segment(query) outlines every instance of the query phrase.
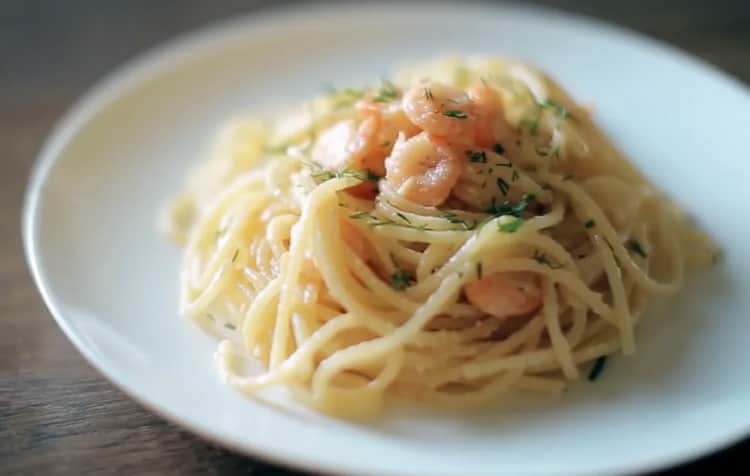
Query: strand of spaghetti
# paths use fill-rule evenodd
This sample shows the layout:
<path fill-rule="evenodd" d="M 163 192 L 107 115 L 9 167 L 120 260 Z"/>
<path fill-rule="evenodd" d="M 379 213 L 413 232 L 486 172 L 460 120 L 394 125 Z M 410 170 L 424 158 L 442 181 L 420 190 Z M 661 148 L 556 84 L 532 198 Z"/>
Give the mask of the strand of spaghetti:
<path fill-rule="evenodd" d="M 487 402 L 495 398 L 499 395 L 507 392 L 511 390 L 513 386 L 517 384 L 521 377 L 520 372 L 509 372 L 504 374 L 496 376 L 491 382 L 479 388 L 472 389 L 472 391 L 458 394 L 452 394 L 441 391 L 434 391 L 431 395 L 431 400 L 442 407 L 461 408 L 476 406 Z"/>
<path fill-rule="evenodd" d="M 572 380 L 578 378 L 578 371 L 572 360 L 571 350 L 568 343 L 560 328 L 558 303 L 554 285 L 550 280 L 544 278 L 543 283 L 544 303 L 542 311 L 546 325 L 547 332 L 551 341 L 553 350 L 564 374 L 568 379 Z"/>
<path fill-rule="evenodd" d="M 526 376 L 526 375 L 517 380 L 516 384 L 519 389 L 557 395 L 561 394 L 564 390 L 566 385 L 563 380 L 545 377 L 531 376 Z"/>
<path fill-rule="evenodd" d="M 288 343 L 290 326 L 289 322 L 296 302 L 299 298 L 297 290 L 302 262 L 305 258 L 306 245 L 307 241 L 303 238 L 313 232 L 315 219 L 321 205 L 328 203 L 320 198 L 329 195 L 335 196 L 336 191 L 347 186 L 355 185 L 358 181 L 349 179 L 327 181 L 313 190 L 304 206 L 299 221 L 293 226 L 290 250 L 282 272 L 285 276 L 281 291 L 275 326 L 272 339 L 270 362 L 271 369 L 277 367 L 288 356 Z"/>
<path fill-rule="evenodd" d="M 573 309 L 572 313 L 573 317 L 573 323 L 566 336 L 570 347 L 575 348 L 582 340 L 587 324 L 587 315 L 588 313 L 586 309 Z"/>
<path fill-rule="evenodd" d="M 456 277 L 448 277 L 440 286 L 414 313 L 408 321 L 393 331 L 390 335 L 359 343 L 344 349 L 320 362 L 316 378 L 327 380 L 340 371 L 345 368 L 373 363 L 390 352 L 401 347 L 404 343 L 416 333 L 449 302 L 454 301 L 460 283 Z M 330 253 L 336 251 L 323 246 L 321 250 L 326 259 L 331 259 Z"/>
<path fill-rule="evenodd" d="M 622 340 L 623 350 L 625 354 L 631 354 L 635 352 L 635 345 L 633 333 L 633 324 L 623 283 L 620 269 L 615 261 L 611 250 L 598 235 L 594 235 L 593 240 L 595 248 L 603 264 L 612 295 L 614 314 Z"/>
<path fill-rule="evenodd" d="M 620 339 L 614 338 L 604 342 L 596 343 L 584 346 L 574 352 L 573 355 L 574 362 L 579 365 L 588 362 L 592 361 L 600 357 L 612 354 L 620 349 Z M 543 360 L 528 366 L 528 369 L 533 372 L 546 372 L 557 369 L 556 363 L 550 359 Z"/>
<path fill-rule="evenodd" d="M 398 308 L 406 313 L 410 313 L 416 310 L 419 304 L 407 298 L 405 294 L 397 291 L 387 284 L 358 256 L 350 251 L 346 250 L 344 254 L 346 260 L 350 263 L 350 268 L 355 277 L 359 279 L 370 292 L 376 296 L 378 300 L 392 307 Z"/>
<path fill-rule="evenodd" d="M 296 215 L 288 214 L 275 216 L 268 221 L 266 228 L 265 239 L 269 244 L 275 259 L 279 259 L 287 250 L 283 243 L 291 238 L 291 229 L 298 219 Z"/>
<path fill-rule="evenodd" d="M 330 382 L 317 378 L 318 370 L 313 378 L 311 388 L 312 404 L 316 407 L 331 414 L 353 418 L 368 418 L 380 412 L 385 398 L 385 390 L 396 378 L 401 367 L 403 352 L 397 351 L 391 355 L 378 375 L 368 383 L 354 388 L 339 387 Z"/>
<path fill-rule="evenodd" d="M 438 268 L 449 259 L 452 255 L 456 253 L 456 247 L 448 245 L 435 243 L 431 243 L 422 253 L 416 267 L 416 273 L 417 281 L 422 282 L 426 280 L 433 271 Z"/>
<path fill-rule="evenodd" d="M 304 344 L 296 349 L 294 353 L 279 366 L 268 371 L 256 377 L 242 377 L 234 373 L 228 365 L 235 353 L 230 342 L 222 343 L 216 357 L 225 370 L 225 377 L 230 384 L 244 391 L 253 391 L 267 386 L 280 384 L 290 380 L 306 381 L 312 373 L 314 368 L 313 360 L 316 354 L 322 347 L 326 343 L 342 332 L 358 327 L 364 327 L 380 335 L 385 335 L 391 332 L 393 328 L 390 324 L 371 318 L 349 314 L 343 314 L 334 319 L 329 321 L 316 330 Z"/>
<path fill-rule="evenodd" d="M 239 236 L 242 228 L 246 226 L 249 217 L 262 207 L 266 201 L 257 194 L 252 194 L 240 202 L 245 210 L 224 234 L 224 240 L 204 266 L 197 283 L 193 283 L 189 272 L 184 272 L 192 268 L 185 266 L 181 275 L 181 297 L 180 310 L 183 315 L 193 317 L 206 308 L 208 302 L 214 299 L 228 283 L 227 263 L 231 263 L 233 250 L 238 250 L 240 240 Z M 205 242 L 207 236 L 216 239 L 215 230 L 211 225 L 218 222 L 218 218 L 213 214 L 205 216 L 205 221 L 194 228 L 189 238 L 188 249 L 197 248 L 199 243 Z M 199 296 L 191 299 L 192 289 L 196 286 L 201 289 Z M 186 259 L 194 255 L 186 254 Z"/>
<path fill-rule="evenodd" d="M 472 365 L 477 366 L 481 366 L 488 362 L 492 362 L 509 354 L 515 351 L 520 347 L 525 345 L 530 349 L 529 343 L 532 338 L 539 336 L 544 328 L 545 322 L 542 316 L 538 315 L 532 319 L 521 329 L 504 340 L 489 348 L 475 357 L 473 361 L 468 362 L 462 362 L 452 368 L 441 368 L 435 373 L 429 377 L 430 387 L 436 387 L 452 381 L 471 379 L 473 378 L 466 374 L 464 370 L 466 366 Z"/>
<path fill-rule="evenodd" d="M 648 291 L 659 294 L 673 294 L 678 288 L 679 283 L 671 282 L 659 282 L 644 273 L 634 261 L 623 245 L 600 207 L 578 186 L 571 182 L 550 174 L 546 176 L 551 186 L 566 193 L 571 199 L 574 206 L 578 204 L 577 210 L 582 221 L 593 220 L 597 225 L 597 232 L 602 234 L 611 247 L 621 266 L 629 273 Z"/>
<path fill-rule="evenodd" d="M 335 193 L 331 192 L 327 195 L 319 195 L 319 211 L 315 220 L 317 228 L 312 244 L 314 254 L 318 257 L 318 269 L 331 296 L 346 309 L 350 312 L 362 315 L 375 315 L 388 316 L 389 320 L 402 320 L 407 314 L 400 310 L 395 309 L 385 300 L 378 299 L 358 282 L 350 271 L 351 261 L 349 252 L 340 253 L 344 247 L 341 243 L 341 239 L 337 231 L 340 225 L 336 211 L 331 205 L 336 199 Z"/>
<path fill-rule="evenodd" d="M 260 336 L 264 330 L 270 327 L 269 322 L 275 321 L 275 310 L 278 304 L 279 296 L 282 284 L 280 277 L 272 281 L 263 289 L 258 294 L 249 307 L 242 321 L 241 332 L 244 338 L 245 345 L 252 350 L 261 340 Z"/>

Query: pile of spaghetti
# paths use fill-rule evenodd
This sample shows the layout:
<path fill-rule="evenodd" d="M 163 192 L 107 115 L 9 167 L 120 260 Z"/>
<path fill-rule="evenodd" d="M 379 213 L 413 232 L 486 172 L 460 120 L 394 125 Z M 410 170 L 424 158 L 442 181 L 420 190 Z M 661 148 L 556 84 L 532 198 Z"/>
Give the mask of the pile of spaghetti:
<path fill-rule="evenodd" d="M 223 338 L 216 356 L 229 384 L 251 394 L 281 383 L 310 406 L 335 415 L 356 418 L 377 415 L 387 399 L 405 399 L 457 406 L 486 402 L 505 392 L 520 390 L 560 393 L 567 381 L 579 378 L 586 364 L 614 352 L 635 352 L 634 329 L 651 297 L 676 293 L 688 268 L 711 262 L 715 248 L 670 201 L 661 196 L 616 150 L 592 122 L 592 111 L 577 104 L 551 79 L 526 65 L 503 59 L 471 57 L 463 59 L 445 59 L 413 67 L 371 88 L 335 90 L 271 119 L 249 119 L 233 122 L 221 137 L 214 156 L 193 173 L 182 193 L 171 202 L 163 227 L 185 249 L 181 277 L 181 312 Z M 249 356 L 261 360 L 266 370 L 259 375 L 243 373 L 240 363 Z"/>

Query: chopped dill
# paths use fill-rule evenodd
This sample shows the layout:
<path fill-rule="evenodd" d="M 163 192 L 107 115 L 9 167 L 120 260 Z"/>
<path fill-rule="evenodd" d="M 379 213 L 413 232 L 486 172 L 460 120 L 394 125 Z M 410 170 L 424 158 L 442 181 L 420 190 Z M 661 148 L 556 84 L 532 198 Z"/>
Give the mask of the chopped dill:
<path fill-rule="evenodd" d="M 482 279 L 483 271 L 483 266 L 481 261 L 480 261 L 476 263 L 476 271 L 477 277 L 478 279 Z"/>
<path fill-rule="evenodd" d="M 516 169 L 514 169 L 512 173 L 512 177 L 511 178 L 512 182 L 514 182 L 518 180 L 519 179 L 519 175 Z"/>
<path fill-rule="evenodd" d="M 236 248 L 232 257 L 231 260 L 232 263 L 235 263 L 238 257 L 239 252 L 239 248 Z"/>
<path fill-rule="evenodd" d="M 224 323 L 224 327 L 231 330 L 235 330 L 237 329 L 235 325 L 227 322 L 228 323 Z"/>
<path fill-rule="evenodd" d="M 465 119 L 468 117 L 466 113 L 462 111 L 458 110 L 448 110 L 441 113 L 445 116 L 458 119 Z"/>
<path fill-rule="evenodd" d="M 398 270 L 391 275 L 390 283 L 391 287 L 397 290 L 403 290 L 412 285 L 415 281 L 414 277 L 402 270 Z"/>
<path fill-rule="evenodd" d="M 504 197 L 508 194 L 509 187 L 508 183 L 501 177 L 498 177 L 497 180 L 497 185 Z"/>
<path fill-rule="evenodd" d="M 359 170 L 345 169 L 343 170 L 337 170 L 333 171 L 327 170 L 323 170 L 311 174 L 312 177 L 316 182 L 321 183 L 336 178 L 355 178 L 364 181 L 378 181 L 381 177 L 368 170 Z"/>
<path fill-rule="evenodd" d="M 551 262 L 547 256 L 543 253 L 538 250 L 535 250 L 533 257 L 539 264 L 547 266 L 552 269 L 558 269 L 562 267 L 560 264 Z"/>
<path fill-rule="evenodd" d="M 517 216 L 514 220 L 504 223 L 498 225 L 499 231 L 509 233 L 513 233 L 517 231 L 521 227 L 523 223 L 523 219 Z"/>
<path fill-rule="evenodd" d="M 361 211 L 348 216 L 351 218 L 365 220 L 368 226 L 373 228 L 381 226 L 396 226 L 424 231 L 435 231 L 435 230 L 424 225 L 415 225 L 410 222 L 400 222 L 385 218 L 380 218 L 367 211 Z"/>
<path fill-rule="evenodd" d="M 393 83 L 387 80 L 383 80 L 380 89 L 377 94 L 373 99 L 374 102 L 389 102 L 399 97 L 399 92 Z"/>
<path fill-rule="evenodd" d="M 407 223 L 411 224 L 411 222 L 404 214 L 400 212 L 396 212 L 396 215 L 400 218 Z"/>
<path fill-rule="evenodd" d="M 560 117 L 565 119 L 569 118 L 573 118 L 572 114 L 568 111 L 566 107 L 555 101 L 551 99 L 548 99 L 538 104 L 540 108 L 550 110 Z"/>
<path fill-rule="evenodd" d="M 329 83 L 324 86 L 328 93 L 334 101 L 334 109 L 340 109 L 346 107 L 352 106 L 356 101 L 364 96 L 366 92 L 364 89 L 346 88 L 339 90 Z"/>
<path fill-rule="evenodd" d="M 647 254 L 638 241 L 634 239 L 632 239 L 627 242 L 627 245 L 630 250 L 644 258 L 648 256 Z"/>
<path fill-rule="evenodd" d="M 494 198 L 491 206 L 486 212 L 492 215 L 497 216 L 509 215 L 520 218 L 523 213 L 531 202 L 535 200 L 535 196 L 532 194 L 525 194 L 522 199 L 516 202 L 505 201 L 500 204 L 495 203 Z"/>
<path fill-rule="evenodd" d="M 430 87 L 425 87 L 424 90 L 424 94 L 425 100 L 432 101 L 434 100 L 434 97 Z"/>
<path fill-rule="evenodd" d="M 493 151 L 499 155 L 503 155 L 505 152 L 505 148 L 501 145 L 503 144 L 496 143 L 493 148 Z"/>
<path fill-rule="evenodd" d="M 503 167 L 511 168 L 513 165 L 511 161 L 509 160 L 506 162 L 499 162 L 495 164 L 496 166 Z"/>
<path fill-rule="evenodd" d="M 484 150 L 477 151 L 469 150 L 465 150 L 465 154 L 467 158 L 470 162 L 479 163 L 487 163 L 487 158 L 486 154 Z"/>
<path fill-rule="evenodd" d="M 592 219 L 590 219 L 584 223 L 584 227 L 587 229 L 593 228 L 595 225 L 595 221 Z"/>
<path fill-rule="evenodd" d="M 604 369 L 607 360 L 607 356 L 602 356 L 597 358 L 592 367 L 588 375 L 588 381 L 592 382 L 596 381 L 601 374 Z"/>
<path fill-rule="evenodd" d="M 470 222 L 463 219 L 451 212 L 445 212 L 444 215 L 445 219 L 452 223 L 461 225 L 465 230 L 471 230 L 475 229 L 477 225 L 477 221 Z"/>

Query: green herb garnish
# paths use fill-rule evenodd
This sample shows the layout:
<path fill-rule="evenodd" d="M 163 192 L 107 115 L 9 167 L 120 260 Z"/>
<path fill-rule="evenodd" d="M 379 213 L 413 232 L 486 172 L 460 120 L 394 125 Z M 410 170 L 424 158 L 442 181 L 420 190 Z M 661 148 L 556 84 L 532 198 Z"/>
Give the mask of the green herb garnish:
<path fill-rule="evenodd" d="M 336 89 L 333 85 L 329 84 L 324 85 L 330 96 L 335 100 L 334 105 L 334 109 L 339 109 L 353 105 L 356 101 L 364 96 L 366 92 L 364 89 L 347 88 L 340 90 Z"/>
<path fill-rule="evenodd" d="M 435 231 L 435 230 L 424 225 L 413 225 L 410 221 L 402 222 L 395 221 L 387 218 L 380 218 L 367 211 L 361 211 L 348 216 L 353 219 L 365 219 L 368 226 L 373 228 L 381 226 L 395 226 L 423 231 Z"/>
<path fill-rule="evenodd" d="M 466 150 L 465 153 L 466 156 L 470 162 L 479 163 L 487 163 L 487 157 L 485 151 L 482 150 L 478 151 Z"/>
<path fill-rule="evenodd" d="M 393 83 L 383 79 L 381 87 L 377 95 L 373 99 L 374 102 L 389 102 L 399 97 L 399 92 Z"/>
<path fill-rule="evenodd" d="M 595 226 L 595 222 L 592 218 L 584 223 L 584 227 L 587 229 L 593 228 Z"/>
<path fill-rule="evenodd" d="M 460 119 L 465 119 L 468 117 L 466 113 L 462 111 L 458 110 L 450 110 L 442 112 L 443 115 L 448 117 Z"/>
<path fill-rule="evenodd" d="M 400 212 L 396 212 L 396 215 L 400 217 L 401 219 L 407 223 L 411 224 L 411 222 L 404 214 Z"/>
<path fill-rule="evenodd" d="M 572 114 L 568 111 L 566 107 L 551 99 L 548 99 L 538 104 L 540 108 L 550 110 L 560 117 L 565 118 L 573 118 Z"/>
<path fill-rule="evenodd" d="M 552 269 L 558 269 L 562 267 L 562 265 L 552 262 L 547 258 L 545 254 L 537 250 L 535 250 L 533 257 L 539 264 L 547 266 Z"/>
<path fill-rule="evenodd" d="M 234 324 L 230 323 L 224 323 L 224 327 L 231 330 L 236 330 L 236 326 Z"/>
<path fill-rule="evenodd" d="M 414 277 L 402 270 L 398 270 L 391 275 L 390 283 L 391 287 L 397 290 L 403 290 L 412 285 L 415 281 Z"/>
<path fill-rule="evenodd" d="M 522 199 L 516 202 L 505 201 L 500 204 L 496 204 L 493 196 L 493 202 L 491 206 L 487 211 L 490 215 L 499 216 L 508 215 L 516 217 L 521 217 L 522 213 L 525 212 L 530 203 L 535 200 L 535 196 L 532 194 L 525 194 Z"/>
<path fill-rule="evenodd" d="M 592 382 L 596 380 L 600 375 L 604 369 L 607 360 L 607 356 L 602 356 L 597 358 L 592 367 L 590 371 L 588 376 L 588 380 Z"/>
<path fill-rule="evenodd" d="M 483 271 L 483 266 L 481 261 L 476 263 L 476 271 L 477 277 L 478 279 L 482 279 Z"/>
<path fill-rule="evenodd" d="M 378 181 L 381 177 L 368 170 L 359 170 L 346 169 L 342 170 L 337 170 L 333 171 L 327 170 L 323 170 L 311 174 L 312 177 L 316 182 L 321 183 L 336 178 L 355 178 L 364 181 Z"/>
<path fill-rule="evenodd" d="M 495 164 L 496 166 L 503 167 L 511 168 L 513 165 L 511 161 L 509 160 L 506 162 L 499 162 Z"/>
<path fill-rule="evenodd" d="M 503 145 L 498 143 L 494 145 L 493 150 L 493 151 L 499 155 L 503 155 L 505 152 L 505 148 L 502 146 Z"/>
<path fill-rule="evenodd" d="M 517 171 L 517 170 L 514 169 L 512 173 L 512 177 L 511 178 L 513 182 L 517 181 L 519 179 L 519 175 Z"/>
<path fill-rule="evenodd" d="M 644 258 L 648 256 L 647 254 L 642 247 L 640 243 L 636 240 L 632 239 L 627 242 L 627 245 L 630 250 Z"/>
<path fill-rule="evenodd" d="M 498 227 L 501 232 L 512 233 L 516 232 L 523 224 L 523 219 L 517 216 L 514 220 L 504 223 L 498 225 Z"/>
<path fill-rule="evenodd" d="M 431 88 L 426 87 L 425 89 L 424 87 L 424 94 L 425 100 L 431 101 L 435 99 L 434 98 Z"/>
<path fill-rule="evenodd" d="M 506 196 L 509 189 L 509 185 L 508 184 L 502 177 L 498 177 L 497 180 L 497 185 L 503 195 Z"/>
<path fill-rule="evenodd" d="M 238 248 L 236 249 L 235 249 L 234 253 L 231 259 L 231 262 L 234 263 L 236 262 L 239 252 L 239 248 Z"/>
<path fill-rule="evenodd" d="M 452 223 L 456 224 L 460 224 L 465 230 L 473 230 L 477 225 L 477 221 L 471 222 L 471 223 L 461 218 L 455 214 L 451 212 L 445 212 L 444 215 L 445 219 Z"/>

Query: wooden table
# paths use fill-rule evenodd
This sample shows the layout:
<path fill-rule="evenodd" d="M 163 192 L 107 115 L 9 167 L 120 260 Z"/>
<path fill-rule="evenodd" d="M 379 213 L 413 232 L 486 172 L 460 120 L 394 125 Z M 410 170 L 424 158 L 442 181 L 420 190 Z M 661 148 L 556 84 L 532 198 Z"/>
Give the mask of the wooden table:
<path fill-rule="evenodd" d="M 165 39 L 210 21 L 262 7 L 263 1 L 136 1 L 106 2 L 75 0 L 66 1 L 0 1 L 0 225 L 0 450 L 0 474 L 296 474 L 214 447 L 141 408 L 95 372 L 79 355 L 51 319 L 30 278 L 23 258 L 19 230 L 22 195 L 32 162 L 45 136 L 64 110 L 100 76 L 134 54 Z M 591 0 L 551 0 L 539 2 L 597 16 L 663 39 L 699 56 L 750 83 L 750 3 L 746 0 L 667 1 L 621 0 L 608 2 Z M 750 440 L 715 455 L 668 473 L 676 474 L 690 471 L 718 473 L 750 468 L 750 458 L 741 455 L 750 449 Z"/>

